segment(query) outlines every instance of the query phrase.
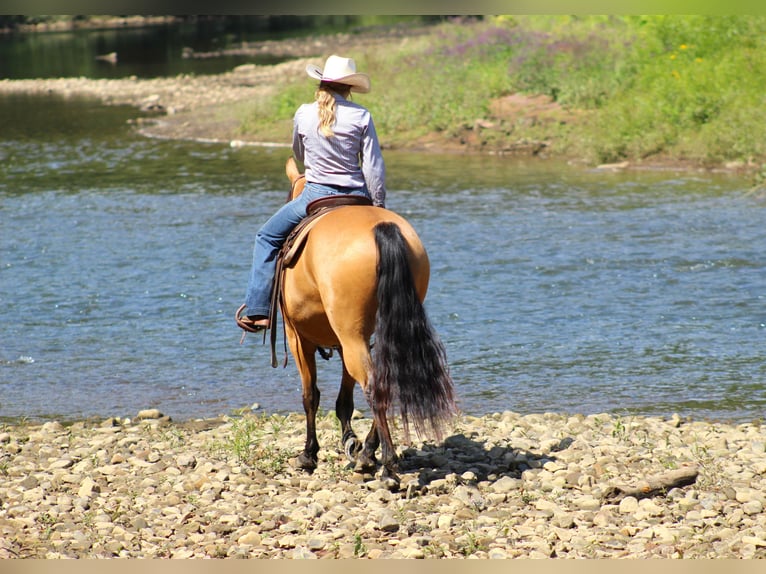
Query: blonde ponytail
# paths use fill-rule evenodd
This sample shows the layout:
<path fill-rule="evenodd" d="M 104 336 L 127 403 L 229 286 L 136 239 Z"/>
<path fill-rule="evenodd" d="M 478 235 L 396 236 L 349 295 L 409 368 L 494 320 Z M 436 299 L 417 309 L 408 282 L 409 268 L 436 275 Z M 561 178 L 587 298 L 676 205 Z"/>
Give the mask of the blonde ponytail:
<path fill-rule="evenodd" d="M 333 127 L 336 122 L 336 102 L 332 92 L 336 92 L 345 98 L 349 97 L 350 91 L 350 86 L 335 83 L 325 82 L 321 82 L 315 94 L 315 98 L 318 104 L 319 124 L 319 130 L 321 134 L 328 138 L 334 137 Z"/>

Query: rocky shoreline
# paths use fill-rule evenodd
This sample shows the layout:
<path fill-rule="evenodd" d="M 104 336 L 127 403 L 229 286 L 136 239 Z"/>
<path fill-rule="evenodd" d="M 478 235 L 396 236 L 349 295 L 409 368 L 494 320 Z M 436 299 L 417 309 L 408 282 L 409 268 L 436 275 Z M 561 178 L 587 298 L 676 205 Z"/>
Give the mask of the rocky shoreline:
<path fill-rule="evenodd" d="M 646 417 L 501 413 L 456 419 L 445 441 L 403 443 L 399 432 L 400 485 L 353 472 L 341 451 L 336 418 L 330 413 L 319 418 L 320 466 L 312 475 L 292 467 L 291 460 L 302 448 L 305 429 L 303 415 L 252 414 L 176 423 L 153 409 L 129 418 L 72 423 L 17 424 L 0 426 L 0 558 L 129 557 L 224 558 L 766 558 L 766 430 L 758 424 L 729 424 Z M 359 435 L 369 429 L 369 421 L 357 413 L 355 427 Z"/>

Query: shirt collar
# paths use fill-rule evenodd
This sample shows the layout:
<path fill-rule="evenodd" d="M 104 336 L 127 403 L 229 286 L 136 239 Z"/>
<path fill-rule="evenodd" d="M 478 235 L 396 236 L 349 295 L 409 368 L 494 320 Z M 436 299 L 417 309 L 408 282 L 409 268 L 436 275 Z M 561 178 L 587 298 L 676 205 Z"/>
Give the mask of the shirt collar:
<path fill-rule="evenodd" d="M 344 102 L 349 101 L 341 95 L 336 92 L 332 91 L 331 92 L 331 93 L 336 100 L 337 101 L 338 101 Z"/>

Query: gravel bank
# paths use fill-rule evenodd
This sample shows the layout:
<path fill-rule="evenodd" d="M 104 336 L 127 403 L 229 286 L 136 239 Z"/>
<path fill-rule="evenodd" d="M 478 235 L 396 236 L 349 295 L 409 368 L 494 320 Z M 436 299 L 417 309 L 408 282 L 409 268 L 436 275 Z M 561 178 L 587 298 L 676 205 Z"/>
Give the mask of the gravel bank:
<path fill-rule="evenodd" d="M 349 469 L 341 452 L 334 415 L 323 416 L 319 421 L 320 465 L 312 476 L 292 468 L 290 460 L 303 446 L 304 416 L 256 415 L 177 423 L 155 411 L 144 411 L 134 418 L 74 423 L 17 424 L 0 427 L 0 558 L 129 557 L 382 558 L 386 557 L 573 558 L 766 558 L 766 431 L 757 424 L 736 425 L 634 417 L 499 413 L 478 418 L 461 416 L 441 444 L 428 441 L 399 446 L 402 473 L 399 487 Z M 631 492 L 642 481 L 663 481 L 681 469 L 692 473 L 690 482 L 655 493 Z M 369 427 L 369 420 L 359 417 L 354 424 L 359 435 Z"/>
<path fill-rule="evenodd" d="M 301 58 L 270 66 L 244 65 L 226 73 L 209 76 L 179 76 L 168 78 L 141 79 L 135 78 L 110 79 L 65 78 L 10 80 L 0 79 L 0 94 L 17 95 L 51 95 L 66 98 L 91 98 L 102 104 L 132 106 L 145 113 L 136 122 L 138 131 L 146 136 L 169 139 L 182 139 L 228 143 L 239 138 L 240 125 L 236 115 L 226 113 L 225 107 L 242 102 L 254 102 L 270 94 L 287 77 L 304 75 L 307 62 L 319 62 L 319 59 Z"/>

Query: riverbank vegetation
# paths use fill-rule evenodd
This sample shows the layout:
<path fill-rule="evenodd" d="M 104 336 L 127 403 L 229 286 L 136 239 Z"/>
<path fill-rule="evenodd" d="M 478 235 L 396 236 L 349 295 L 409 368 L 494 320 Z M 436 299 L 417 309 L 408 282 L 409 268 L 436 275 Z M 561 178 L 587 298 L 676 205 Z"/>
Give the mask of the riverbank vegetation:
<path fill-rule="evenodd" d="M 353 54 L 359 67 L 373 78 L 373 92 L 356 98 L 373 112 L 381 140 L 391 148 L 444 139 L 472 148 L 501 152 L 519 150 L 577 158 L 593 164 L 627 161 L 637 163 L 678 162 L 710 167 L 725 164 L 758 167 L 766 160 L 766 105 L 766 76 L 760 72 L 766 63 L 766 17 L 760 16 L 501 16 L 443 21 L 431 26 L 427 34 L 413 35 L 390 50 L 372 49 Z M 312 99 L 314 86 L 304 80 L 285 85 L 274 98 L 243 111 L 242 133 L 265 133 L 275 137 L 288 138 L 292 115 L 299 104 Z"/>
<path fill-rule="evenodd" d="M 637 15 L 621 16 L 517 15 L 470 18 L 357 16 L 178 17 L 183 25 L 202 26 L 246 49 L 250 43 L 240 40 L 255 30 L 272 35 L 281 43 L 317 40 L 315 63 L 321 63 L 332 47 L 355 58 L 359 69 L 372 75 L 373 91 L 355 98 L 372 111 L 383 147 L 531 154 L 575 160 L 591 165 L 626 162 L 634 166 L 645 165 L 745 168 L 753 172 L 755 185 L 763 189 L 766 176 L 766 76 L 761 71 L 766 63 L 766 15 Z M 289 142 L 295 108 L 312 99 L 315 86 L 301 73 L 281 75 L 264 97 L 220 106 L 212 116 L 241 127 L 232 137 L 250 141 Z M 20 30 L 163 24 L 173 17 L 159 16 L 152 20 L 129 17 L 8 17 L 0 18 L 0 28 Z"/>

